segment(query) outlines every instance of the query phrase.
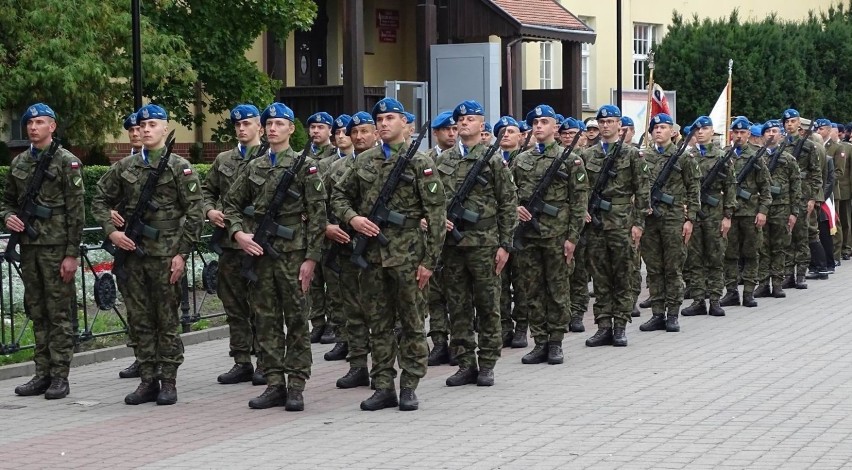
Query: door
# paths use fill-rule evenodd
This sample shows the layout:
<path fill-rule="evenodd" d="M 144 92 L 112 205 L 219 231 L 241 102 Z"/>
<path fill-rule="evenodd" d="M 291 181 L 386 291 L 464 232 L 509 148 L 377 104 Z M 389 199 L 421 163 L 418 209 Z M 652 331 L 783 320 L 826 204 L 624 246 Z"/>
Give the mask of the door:
<path fill-rule="evenodd" d="M 416 118 L 415 126 L 416 132 L 413 136 L 413 140 L 417 138 L 421 127 L 426 121 L 430 119 L 428 107 L 429 103 L 428 82 L 396 81 L 385 81 L 386 96 L 396 99 L 400 102 L 407 111 L 413 113 Z M 421 143 L 421 149 L 429 149 L 431 145 L 431 133 L 430 131 Z"/>
<path fill-rule="evenodd" d="M 494 43 L 463 44 L 432 45 L 430 49 L 431 73 L 431 86 L 429 92 L 431 97 L 432 111 L 435 115 L 441 112 L 454 109 L 463 100 L 475 100 L 483 105 L 487 120 L 493 124 L 500 118 L 500 90 L 501 82 L 499 45 Z"/>
<path fill-rule="evenodd" d="M 327 48 L 328 16 L 326 6 L 326 0 L 317 0 L 317 16 L 310 31 L 294 31 L 295 61 L 294 65 L 296 86 L 327 85 Z"/>

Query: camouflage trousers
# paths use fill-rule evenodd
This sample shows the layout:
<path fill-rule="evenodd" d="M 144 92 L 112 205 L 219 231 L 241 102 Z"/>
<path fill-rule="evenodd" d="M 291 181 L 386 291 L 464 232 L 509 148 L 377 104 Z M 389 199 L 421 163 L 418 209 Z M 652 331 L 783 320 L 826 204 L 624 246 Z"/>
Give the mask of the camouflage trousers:
<path fill-rule="evenodd" d="M 410 262 L 400 266 L 386 267 L 373 263 L 360 274 L 362 308 L 367 312 L 372 352 L 372 366 L 371 375 L 378 389 L 393 389 L 397 372 L 393 365 L 397 360 L 401 369 L 400 387 L 416 389 L 420 379 L 426 375 L 429 349 L 424 330 L 426 303 L 423 291 L 418 288 L 416 277 L 417 264 Z M 398 344 L 394 333 L 394 328 L 398 322 L 402 328 L 401 337 Z"/>
<path fill-rule="evenodd" d="M 693 299 L 704 302 L 705 296 L 709 296 L 710 300 L 720 300 L 724 283 L 724 258 L 726 250 L 727 241 L 720 233 L 721 218 L 709 217 L 707 219 L 694 222 L 693 233 L 687 248 L 687 257 L 684 269 L 684 277 Z"/>
<path fill-rule="evenodd" d="M 428 336 L 432 338 L 433 343 L 445 342 L 448 341 L 450 330 L 450 325 L 447 302 L 443 290 L 443 268 L 434 272 L 425 291 L 425 296 L 427 300 L 429 321 L 429 331 Z M 439 262 L 439 266 L 442 266 L 442 262 Z"/>
<path fill-rule="evenodd" d="M 140 375 L 143 380 L 155 379 L 155 373 L 159 366 L 162 379 L 175 379 L 178 367 L 183 363 L 184 347 L 178 331 L 180 326 L 178 312 L 180 301 L 180 283 L 169 284 L 172 257 L 145 257 L 127 256 L 125 267 L 128 276 L 126 280 L 119 284 L 127 312 L 128 326 L 137 339 L 136 358 L 140 365 Z"/>
<path fill-rule="evenodd" d="M 593 310 L 596 324 L 600 327 L 622 327 L 631 321 L 631 312 L 637 298 L 634 287 L 636 250 L 632 245 L 630 227 L 612 230 L 589 229 L 586 251 L 587 266 L 591 274 L 594 285 L 595 299 Z"/>
<path fill-rule="evenodd" d="M 477 346 L 478 348 L 478 367 L 493 369 L 500 355 L 502 346 L 500 314 L 501 277 L 495 274 L 495 260 L 496 246 L 459 247 L 447 245 L 443 249 L 444 269 L 443 278 L 445 295 L 449 309 L 451 324 L 452 346 L 460 367 L 477 367 Z M 478 340 L 473 330 L 474 311 L 479 322 Z"/>
<path fill-rule="evenodd" d="M 571 318 L 582 318 L 588 308 L 590 298 L 588 289 L 589 275 L 587 267 L 586 244 L 580 245 L 578 244 L 575 250 L 573 262 L 574 268 L 570 278 Z"/>
<path fill-rule="evenodd" d="M 785 272 L 789 275 L 799 275 L 804 276 L 810 262 L 810 250 L 809 245 L 811 228 L 808 215 L 802 213 L 798 218 L 792 232 L 791 242 L 785 254 Z M 812 215 L 818 210 L 815 205 Z M 818 238 L 818 227 L 817 229 L 817 240 Z"/>
<path fill-rule="evenodd" d="M 256 343 L 255 319 L 248 301 L 249 283 L 240 273 L 242 260 L 244 256 L 242 250 L 225 248 L 218 261 L 217 286 L 217 294 L 223 305 L 230 332 L 229 346 L 231 355 L 236 363 L 249 363 L 252 349 L 257 352 L 261 349 Z"/>
<path fill-rule="evenodd" d="M 686 260 L 687 248 L 682 235 L 684 220 L 674 220 L 654 217 L 646 217 L 646 227 L 641 239 L 641 252 L 646 266 L 647 276 L 646 281 L 649 289 L 652 313 L 657 314 L 665 313 L 669 309 L 679 309 L 683 300 L 683 267 Z"/>
<path fill-rule="evenodd" d="M 768 286 L 771 280 L 773 286 L 779 286 L 783 283 L 785 272 L 785 261 L 788 248 L 791 242 L 791 232 L 786 228 L 789 215 L 789 209 L 787 205 L 770 206 L 766 225 L 762 228 L 764 236 L 760 249 L 758 265 L 758 280 L 760 284 Z"/>
<path fill-rule="evenodd" d="M 529 326 L 531 335 L 537 344 L 544 344 L 548 342 L 562 342 L 570 319 L 570 269 L 565 260 L 562 238 L 550 238 L 544 239 L 526 238 L 523 249 L 517 251 L 514 255 L 516 305 L 529 315 Z"/>
<path fill-rule="evenodd" d="M 349 254 L 339 257 L 338 263 L 340 270 L 338 277 L 338 293 L 344 318 L 339 336 L 340 340 L 348 343 L 349 350 L 347 359 L 351 367 L 367 367 L 367 357 L 370 351 L 369 338 L 370 333 L 367 315 L 361 303 L 360 278 L 361 270 L 349 260 Z"/>
<path fill-rule="evenodd" d="M 24 290 L 24 304 L 27 316 L 31 319 L 35 343 L 33 357 L 36 371 L 35 375 L 41 377 L 56 377 L 67 378 L 73 354 L 75 333 L 72 327 L 72 316 L 77 314 L 71 311 L 76 289 L 74 282 L 64 283 L 60 276 L 60 267 L 65 255 L 65 247 L 57 245 L 20 245 L 21 260 L 20 264 Z"/>
<path fill-rule="evenodd" d="M 332 270 L 327 268 L 321 263 L 317 263 L 315 270 L 315 275 L 312 281 L 309 295 L 310 303 L 310 317 L 312 328 L 323 327 L 328 323 L 333 329 L 337 335 L 344 321 L 341 302 L 338 295 L 339 289 L 337 284 L 339 279 Z"/>
<path fill-rule="evenodd" d="M 269 385 L 285 385 L 296 390 L 304 390 L 305 381 L 310 378 L 312 361 L 308 320 L 308 297 L 301 292 L 301 283 L 298 278 L 300 267 L 305 259 L 306 250 L 298 250 L 284 253 L 277 259 L 270 256 L 263 256 L 255 263 L 255 271 L 259 280 L 252 285 L 249 295 L 249 304 L 256 315 L 257 333 L 265 375 Z M 289 382 L 285 383 L 285 373 Z"/>
<path fill-rule="evenodd" d="M 744 293 L 753 291 L 758 282 L 758 261 L 760 248 L 762 244 L 762 230 L 755 225 L 755 216 L 748 215 L 746 216 L 733 216 L 731 223 L 731 227 L 728 233 L 728 241 L 725 253 L 725 278 L 726 288 L 732 291 L 737 289 L 739 274 L 739 264 L 741 259 L 743 264 L 742 275 Z"/>

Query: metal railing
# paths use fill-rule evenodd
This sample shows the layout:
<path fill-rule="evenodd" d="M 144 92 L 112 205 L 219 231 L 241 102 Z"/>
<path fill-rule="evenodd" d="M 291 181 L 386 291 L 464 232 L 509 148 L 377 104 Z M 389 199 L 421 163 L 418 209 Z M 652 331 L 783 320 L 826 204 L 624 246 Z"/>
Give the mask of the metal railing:
<path fill-rule="evenodd" d="M 87 295 L 94 287 L 94 282 L 102 273 L 97 272 L 90 256 L 93 252 L 106 251 L 99 244 L 81 244 L 79 253 L 81 287 L 79 296 L 76 292 L 70 309 L 72 328 L 75 332 L 75 350 L 79 350 L 80 345 L 100 337 L 123 334 L 127 333 L 127 322 L 125 316 L 115 303 L 110 310 L 101 310 L 96 303 L 89 300 Z M 0 279 L 0 324 L 0 355 L 8 355 L 23 350 L 34 348 L 34 344 L 21 344 L 31 322 L 24 306 L 24 314 L 22 323 L 15 309 L 15 283 L 11 281 L 15 274 L 22 278 L 21 268 L 18 263 L 5 261 L 4 257 L 0 255 L 0 269 L 6 268 L 6 275 Z M 203 289 L 199 292 L 197 287 L 200 283 L 193 282 L 193 289 L 189 288 L 188 274 L 195 276 L 198 261 L 207 266 L 206 256 L 213 256 L 203 253 L 196 247 L 187 263 L 187 268 L 181 282 L 180 324 L 184 333 L 189 332 L 192 325 L 198 321 L 224 315 L 223 311 L 204 313 L 205 299 L 214 292 Z M 108 311 L 116 316 L 123 327 L 115 330 L 94 332 L 93 328 L 100 315 Z M 84 235 L 102 232 L 100 227 L 84 228 Z M 87 281 L 87 272 L 91 272 L 95 280 Z M 9 239 L 9 234 L 0 234 L 0 240 Z M 201 240 L 209 239 L 209 235 L 204 235 Z"/>

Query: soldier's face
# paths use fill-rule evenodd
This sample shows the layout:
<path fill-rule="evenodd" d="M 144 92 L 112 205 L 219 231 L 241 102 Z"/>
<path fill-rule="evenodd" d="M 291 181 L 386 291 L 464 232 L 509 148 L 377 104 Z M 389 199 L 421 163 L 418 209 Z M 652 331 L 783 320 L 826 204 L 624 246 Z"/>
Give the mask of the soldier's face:
<path fill-rule="evenodd" d="M 237 140 L 241 143 L 245 145 L 259 138 L 260 137 L 261 129 L 259 118 L 255 117 L 238 121 L 235 125 Z"/>
<path fill-rule="evenodd" d="M 713 126 L 705 126 L 697 129 L 694 133 L 695 138 L 698 143 L 703 145 L 711 142 L 714 133 Z"/>
<path fill-rule="evenodd" d="M 598 120 L 598 124 L 600 127 L 600 134 L 603 139 L 608 140 L 614 139 L 618 134 L 621 127 L 619 118 L 603 118 Z"/>
<path fill-rule="evenodd" d="M 800 126 L 800 118 L 796 117 L 797 118 L 792 118 L 786 119 L 783 123 L 784 127 L 788 134 L 792 134 L 794 135 L 797 133 Z"/>
<path fill-rule="evenodd" d="M 580 130 L 572 128 L 568 130 L 560 132 L 561 141 L 562 145 L 566 146 L 570 144 L 573 140 L 576 135 Z"/>
<path fill-rule="evenodd" d="M 460 116 L 457 121 L 458 135 L 463 138 L 466 137 L 480 136 L 484 128 L 484 117 L 476 115 L 466 115 L 464 116 Z"/>
<path fill-rule="evenodd" d="M 433 134 L 436 140 L 438 146 L 443 150 L 448 149 L 452 147 L 456 144 L 456 139 L 458 131 L 457 126 L 450 126 L 448 127 L 441 128 L 433 131 Z"/>
<path fill-rule="evenodd" d="M 267 135 L 267 139 L 271 147 L 278 146 L 289 143 L 289 140 L 294 130 L 294 125 L 290 120 L 283 118 L 270 118 L 266 120 L 265 131 Z"/>
<path fill-rule="evenodd" d="M 312 144 L 320 145 L 329 142 L 331 134 L 331 129 L 329 125 L 323 124 L 312 123 L 309 127 L 309 133 Z"/>
<path fill-rule="evenodd" d="M 131 126 L 127 131 L 129 141 L 132 147 L 137 149 L 142 147 L 142 135 L 140 126 Z"/>
<path fill-rule="evenodd" d="M 672 126 L 669 124 L 662 123 L 664 124 L 655 124 L 652 132 L 652 136 L 655 144 L 659 146 L 662 145 L 667 145 L 671 141 L 671 137 L 672 133 L 671 130 Z"/>
<path fill-rule="evenodd" d="M 343 149 L 348 149 L 352 147 L 352 141 L 350 137 L 346 135 L 344 128 L 338 128 L 335 133 L 335 143 L 336 147 Z"/>
<path fill-rule="evenodd" d="M 775 127 L 771 127 L 766 130 L 763 135 L 763 138 L 766 143 L 771 143 L 773 144 L 779 141 L 781 136 L 781 132 L 780 128 Z"/>
<path fill-rule="evenodd" d="M 590 140 L 593 140 L 597 138 L 600 134 L 600 129 L 596 127 L 588 127 L 586 133 L 586 138 Z"/>
<path fill-rule="evenodd" d="M 142 134 L 142 141 L 145 147 L 149 149 L 155 150 L 163 147 L 165 143 L 165 139 L 168 129 L 168 125 L 165 120 L 155 119 L 149 119 L 141 122 L 140 126 Z"/>
<path fill-rule="evenodd" d="M 28 137 L 33 145 L 40 147 L 49 141 L 56 128 L 56 124 L 53 118 L 46 116 L 38 116 L 28 120 L 26 125 Z"/>
<path fill-rule="evenodd" d="M 579 148 L 586 148 L 588 145 L 588 140 L 585 133 L 583 133 L 578 140 L 578 144 L 577 144 Z"/>
<path fill-rule="evenodd" d="M 829 138 L 836 141 L 837 139 L 838 141 L 839 133 L 839 132 L 837 128 L 831 127 L 829 133 Z"/>
<path fill-rule="evenodd" d="M 558 126 L 555 119 L 550 117 L 542 117 L 540 118 L 535 118 L 532 125 L 533 129 L 533 134 L 537 141 L 542 142 L 547 142 L 554 139 L 558 131 Z"/>
<path fill-rule="evenodd" d="M 626 127 L 625 130 L 626 133 L 625 138 L 625 142 L 630 142 L 632 141 L 634 136 L 635 136 L 635 128 L 633 127 Z"/>
<path fill-rule="evenodd" d="M 761 136 L 750 136 L 749 138 L 749 142 L 754 145 L 761 146 L 764 144 L 764 138 Z"/>
<path fill-rule="evenodd" d="M 481 143 L 484 145 L 490 145 L 492 140 L 492 133 L 484 131 L 480 133 Z"/>
<path fill-rule="evenodd" d="M 350 139 L 352 140 L 355 150 L 360 153 L 369 149 L 375 146 L 378 139 L 378 133 L 375 127 L 371 123 L 352 127 L 350 134 Z"/>
<path fill-rule="evenodd" d="M 504 129 L 503 134 L 501 138 L 500 145 L 501 149 L 506 150 L 513 150 L 519 147 L 522 139 L 523 135 L 517 127 L 511 126 L 505 126 Z"/>
<path fill-rule="evenodd" d="M 393 112 L 376 115 L 376 126 L 377 126 L 380 138 L 385 142 L 390 144 L 402 142 L 403 138 L 403 131 L 405 126 L 407 125 L 403 115 Z"/>
<path fill-rule="evenodd" d="M 734 129 L 731 133 L 733 140 L 733 144 L 736 146 L 741 146 L 746 144 L 750 135 L 750 130 L 744 129 Z"/>
<path fill-rule="evenodd" d="M 816 129 L 816 133 L 820 135 L 823 139 L 825 141 L 827 141 L 830 134 L 831 127 L 829 126 L 822 126 Z"/>

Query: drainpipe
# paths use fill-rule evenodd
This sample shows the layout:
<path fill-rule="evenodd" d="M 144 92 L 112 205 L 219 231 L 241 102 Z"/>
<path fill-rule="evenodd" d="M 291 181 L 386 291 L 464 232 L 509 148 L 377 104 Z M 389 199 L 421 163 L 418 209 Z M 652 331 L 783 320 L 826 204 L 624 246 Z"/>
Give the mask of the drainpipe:
<path fill-rule="evenodd" d="M 509 42 L 505 47 L 506 53 L 507 75 L 507 87 L 508 115 L 513 116 L 516 114 L 513 106 L 513 82 L 512 69 L 513 71 L 512 62 L 512 55 L 511 51 L 512 47 L 522 40 L 522 37 L 518 37 Z"/>

